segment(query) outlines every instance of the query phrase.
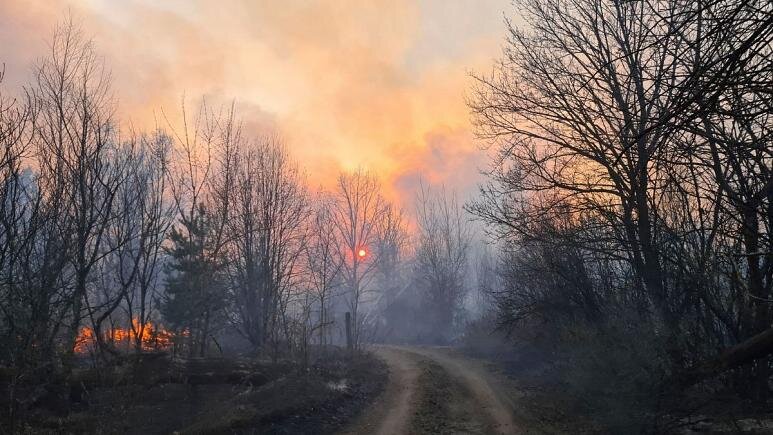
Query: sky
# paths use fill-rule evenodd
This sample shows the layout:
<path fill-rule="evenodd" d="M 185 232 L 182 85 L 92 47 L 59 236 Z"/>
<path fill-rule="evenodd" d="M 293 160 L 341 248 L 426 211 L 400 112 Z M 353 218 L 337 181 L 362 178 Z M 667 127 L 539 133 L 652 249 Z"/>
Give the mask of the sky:
<path fill-rule="evenodd" d="M 508 0 L 425 0 L 308 1 L 192 0 L 0 0 L 0 61 L 6 66 L 5 86 L 19 86 L 29 80 L 34 62 L 46 53 L 46 45 L 57 23 L 71 15 L 94 43 L 110 68 L 122 126 L 147 129 L 164 122 L 162 114 L 179 114 L 183 97 L 189 106 L 205 98 L 210 106 L 228 105 L 234 101 L 248 131 L 279 133 L 313 185 L 330 187 L 340 171 L 364 167 L 378 174 L 389 197 L 409 205 L 420 178 L 427 184 L 444 185 L 464 198 L 470 195 L 483 178 L 479 170 L 486 167 L 486 157 L 474 137 L 465 96 L 471 94 L 471 72 L 487 73 L 500 52 L 505 31 L 503 20 L 512 13 Z"/>

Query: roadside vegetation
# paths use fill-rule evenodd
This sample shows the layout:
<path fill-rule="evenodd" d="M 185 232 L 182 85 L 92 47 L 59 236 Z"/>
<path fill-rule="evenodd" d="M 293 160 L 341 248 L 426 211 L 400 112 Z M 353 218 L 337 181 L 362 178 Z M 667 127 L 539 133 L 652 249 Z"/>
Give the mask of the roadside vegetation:
<path fill-rule="evenodd" d="M 196 434 L 241 432 L 286 434 L 299 433 L 336 433 L 381 392 L 387 377 L 386 367 L 380 361 L 370 356 L 361 355 L 354 358 L 339 350 L 328 354 L 306 368 L 291 360 L 273 362 L 251 358 L 213 358 L 176 360 L 163 353 L 150 353 L 129 356 L 97 369 L 77 369 L 67 378 L 40 380 L 19 386 L 17 396 L 36 402 L 31 403 L 23 421 L 16 426 L 17 433 L 122 433 L 133 434 L 166 433 Z M 8 378 L 0 380 L 3 386 L 7 385 Z"/>
<path fill-rule="evenodd" d="M 481 264 L 481 286 L 489 297 L 490 315 L 469 327 L 467 341 L 473 347 L 485 347 L 487 332 L 496 327 L 506 338 L 500 355 L 527 384 L 535 376 L 551 393 L 559 412 L 570 412 L 597 423 L 598 430 L 619 433 L 678 431 L 697 421 L 769 416 L 773 312 L 773 146 L 771 53 L 773 49 L 773 11 L 769 2 L 724 0 L 701 2 L 665 1 L 580 1 L 526 0 L 515 2 L 521 19 L 508 22 L 502 58 L 490 74 L 478 75 L 470 105 L 478 131 L 492 155 L 489 181 L 468 208 L 484 223 L 497 244 L 494 259 Z"/>

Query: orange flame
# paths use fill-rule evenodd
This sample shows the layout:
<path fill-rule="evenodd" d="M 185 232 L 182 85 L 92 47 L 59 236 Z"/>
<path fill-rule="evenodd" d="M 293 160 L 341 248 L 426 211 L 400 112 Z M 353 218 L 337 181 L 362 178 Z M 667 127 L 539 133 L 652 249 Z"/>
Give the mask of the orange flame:
<path fill-rule="evenodd" d="M 102 337 L 105 342 L 111 343 L 117 347 L 122 347 L 128 350 L 136 345 L 138 336 L 140 339 L 140 346 L 143 351 L 169 349 L 172 345 L 175 334 L 160 327 L 155 325 L 151 322 L 146 322 L 144 327 L 137 318 L 132 320 L 132 327 L 127 329 L 121 328 L 112 328 L 103 332 Z M 82 354 L 92 351 L 96 346 L 96 338 L 94 330 L 90 327 L 82 326 L 74 347 L 75 352 Z"/>

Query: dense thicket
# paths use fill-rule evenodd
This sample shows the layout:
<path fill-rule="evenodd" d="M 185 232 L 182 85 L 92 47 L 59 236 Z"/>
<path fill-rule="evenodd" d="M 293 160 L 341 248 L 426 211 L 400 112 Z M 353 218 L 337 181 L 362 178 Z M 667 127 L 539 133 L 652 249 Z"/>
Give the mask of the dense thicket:
<path fill-rule="evenodd" d="M 525 0 L 517 3 L 525 25 L 509 25 L 503 57 L 491 75 L 480 77 L 471 104 L 480 136 L 488 140 L 495 154 L 489 182 L 471 208 L 503 243 L 496 294 L 501 323 L 509 328 L 531 325 L 532 337 L 570 354 L 585 353 L 586 369 L 618 374 L 615 381 L 656 398 L 663 379 L 677 383 L 677 374 L 710 364 L 724 351 L 771 328 L 773 295 L 773 178 L 773 111 L 773 5 L 764 1 L 592 1 Z M 764 403 L 769 394 L 770 348 L 759 349 L 754 358 L 737 359 L 738 367 L 721 379 L 738 391 Z"/>

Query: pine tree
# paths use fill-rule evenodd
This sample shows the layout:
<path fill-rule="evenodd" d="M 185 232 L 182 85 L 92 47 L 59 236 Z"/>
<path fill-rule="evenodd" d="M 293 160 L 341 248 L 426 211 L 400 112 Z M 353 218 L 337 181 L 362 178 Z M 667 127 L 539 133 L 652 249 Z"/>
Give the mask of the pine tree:
<path fill-rule="evenodd" d="M 215 247 L 212 222 L 202 205 L 192 219 L 181 221 L 180 228 L 174 227 L 169 236 L 172 246 L 166 249 L 170 259 L 166 267 L 165 294 L 161 302 L 161 311 L 165 319 L 176 331 L 187 336 L 188 351 L 191 356 L 195 355 L 204 356 L 206 349 L 207 340 L 215 326 L 222 320 L 223 309 L 225 305 L 224 293 L 219 276 L 221 266 L 215 255 Z"/>

